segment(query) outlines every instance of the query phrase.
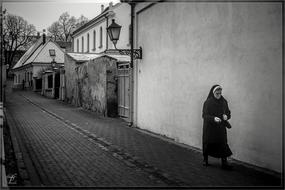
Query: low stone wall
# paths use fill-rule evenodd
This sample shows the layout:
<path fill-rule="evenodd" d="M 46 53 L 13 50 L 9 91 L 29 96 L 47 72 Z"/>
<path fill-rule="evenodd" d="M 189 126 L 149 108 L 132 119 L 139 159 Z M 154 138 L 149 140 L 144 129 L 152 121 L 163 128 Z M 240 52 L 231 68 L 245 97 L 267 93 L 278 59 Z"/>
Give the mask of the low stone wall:
<path fill-rule="evenodd" d="M 116 60 L 109 58 L 105 57 L 101 57 L 84 63 L 77 63 L 71 58 L 67 54 L 66 59 L 65 69 L 66 79 L 66 100 L 70 103 L 77 106 L 81 106 L 86 109 L 96 112 L 105 116 L 116 116 L 117 108 L 117 90 L 116 77 L 117 73 L 116 66 Z"/>

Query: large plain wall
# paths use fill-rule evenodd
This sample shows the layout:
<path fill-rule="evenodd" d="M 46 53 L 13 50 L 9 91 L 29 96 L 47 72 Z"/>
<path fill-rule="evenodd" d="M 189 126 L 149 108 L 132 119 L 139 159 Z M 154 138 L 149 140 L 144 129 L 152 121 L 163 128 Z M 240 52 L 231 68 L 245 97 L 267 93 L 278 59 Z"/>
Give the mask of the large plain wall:
<path fill-rule="evenodd" d="M 145 7 L 143 3 L 137 5 L 136 29 L 137 45 L 143 47 L 143 59 L 137 62 L 135 70 L 135 89 L 134 93 L 135 107 L 135 123 L 138 127 L 171 137 L 179 142 L 200 148 L 202 147 L 202 106 L 212 85 L 217 84 L 222 85 L 224 97 L 228 100 L 232 115 L 231 121 L 233 128 L 228 131 L 229 144 L 232 149 L 234 158 L 249 163 L 281 172 L 282 149 L 282 14 L 281 3 L 246 3 L 242 2 L 228 3 L 199 3 L 195 2 L 187 3 L 158 3 L 140 12 Z"/>

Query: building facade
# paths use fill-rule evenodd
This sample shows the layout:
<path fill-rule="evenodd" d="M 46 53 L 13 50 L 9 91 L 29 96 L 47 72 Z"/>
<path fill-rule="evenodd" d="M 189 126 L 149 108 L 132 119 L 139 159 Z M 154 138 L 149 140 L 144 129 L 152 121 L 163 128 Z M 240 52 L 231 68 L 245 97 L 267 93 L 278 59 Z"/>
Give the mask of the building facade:
<path fill-rule="evenodd" d="M 46 70 L 52 70 L 53 80 L 55 80 L 55 75 L 64 64 L 64 50 L 56 43 L 48 39 L 44 35 L 34 43 L 20 59 L 13 68 L 12 70 L 14 74 L 14 88 L 27 89 L 31 89 L 31 90 L 40 92 L 44 95 L 48 95 L 50 97 L 54 97 L 55 92 L 54 85 L 54 81 L 48 82 L 51 84 L 44 83 L 44 79 Z M 54 57 L 51 56 L 50 51 L 51 49 L 54 53 Z M 51 91 L 51 94 L 47 93 L 47 91 Z M 54 65 L 51 64 L 54 62 Z"/>
<path fill-rule="evenodd" d="M 82 53 L 99 53 L 103 52 L 107 49 L 111 49 L 114 48 L 112 42 L 111 43 L 107 34 L 107 28 L 111 23 L 112 19 L 115 19 L 117 23 L 123 26 L 121 32 L 121 39 L 119 43 L 118 41 L 117 48 L 125 48 L 130 46 L 129 39 L 130 14 L 130 6 L 125 3 L 118 3 L 114 6 L 111 2 L 106 9 L 102 8 L 102 12 L 96 17 L 85 24 L 73 32 L 73 52 Z"/>
<path fill-rule="evenodd" d="M 73 52 L 66 55 L 66 68 L 65 72 L 66 80 L 66 100 L 74 105 L 83 107 L 99 113 L 106 116 L 120 116 L 128 119 L 129 115 L 125 113 L 129 112 L 130 95 L 129 94 L 129 73 L 119 74 L 122 70 L 118 72 L 116 71 L 118 65 L 129 65 L 130 60 L 128 55 L 128 61 L 122 61 L 121 58 L 127 56 L 121 56 L 117 53 L 111 53 L 106 51 L 114 48 L 113 42 L 111 42 L 107 33 L 107 28 L 111 23 L 112 19 L 122 26 L 121 30 L 120 39 L 117 44 L 117 48 L 128 49 L 130 48 L 130 5 L 125 3 L 119 3 L 114 6 L 111 2 L 106 9 L 102 8 L 102 12 L 96 17 L 88 22 L 73 33 Z M 118 110 L 120 108 L 127 111 Z M 104 78 L 102 81 L 100 77 Z"/>
<path fill-rule="evenodd" d="M 282 167 L 282 3 L 250 3 L 242 2 L 238 3 L 222 2 L 209 3 L 205 2 L 165 2 L 159 3 L 137 3 L 135 7 L 134 31 L 135 43 L 135 48 L 142 47 L 143 51 L 143 59 L 134 61 L 134 90 L 132 95 L 134 99 L 133 120 L 135 126 L 172 138 L 176 141 L 198 148 L 202 149 L 202 107 L 211 87 L 215 84 L 220 84 L 223 88 L 223 95 L 228 100 L 230 109 L 232 113 L 231 123 L 233 128 L 228 131 L 228 142 L 233 152 L 233 158 L 244 162 L 280 172 Z"/>

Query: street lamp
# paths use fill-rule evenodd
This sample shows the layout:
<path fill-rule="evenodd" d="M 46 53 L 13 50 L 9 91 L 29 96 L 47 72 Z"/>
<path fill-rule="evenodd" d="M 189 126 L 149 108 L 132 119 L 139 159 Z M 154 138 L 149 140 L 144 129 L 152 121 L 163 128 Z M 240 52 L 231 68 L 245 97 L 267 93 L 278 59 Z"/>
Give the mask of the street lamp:
<path fill-rule="evenodd" d="M 117 49 L 116 46 L 116 44 L 119 39 L 120 34 L 121 26 L 116 23 L 115 24 L 115 19 L 112 19 L 112 22 L 107 29 L 107 32 L 109 36 L 115 47 L 115 49 Z"/>
<path fill-rule="evenodd" d="M 117 51 L 122 55 L 131 55 L 133 52 L 133 58 L 136 59 L 142 59 L 142 50 L 141 46 L 139 49 L 117 49 L 116 45 L 120 35 L 121 26 L 116 23 L 115 24 L 115 19 L 112 19 L 112 23 L 107 27 L 107 32 L 110 38 L 110 39 L 113 43 L 116 51 Z"/>

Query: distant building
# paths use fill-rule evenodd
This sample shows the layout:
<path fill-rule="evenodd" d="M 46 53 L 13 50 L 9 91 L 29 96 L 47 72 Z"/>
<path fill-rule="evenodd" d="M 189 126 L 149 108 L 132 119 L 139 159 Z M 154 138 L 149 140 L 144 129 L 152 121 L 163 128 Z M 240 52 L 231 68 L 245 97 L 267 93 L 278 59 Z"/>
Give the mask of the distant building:
<path fill-rule="evenodd" d="M 51 97 L 58 97 L 59 92 L 57 92 L 54 85 L 60 83 L 55 80 L 61 78 L 56 76 L 61 73 L 59 73 L 59 68 L 62 68 L 64 65 L 64 50 L 56 43 L 47 38 L 46 38 L 45 34 L 34 43 L 20 59 L 13 68 L 12 70 L 14 74 L 14 88 L 27 89 L 31 89 L 35 91 L 40 91 L 44 95 Z M 50 51 L 54 51 L 54 55 L 52 56 Z M 47 70 L 52 71 L 47 73 Z M 54 65 L 51 64 L 54 63 Z"/>
<path fill-rule="evenodd" d="M 118 3 L 114 5 L 110 2 L 109 7 L 105 8 L 105 10 L 102 6 L 102 11 L 99 15 L 88 22 L 73 32 L 72 36 L 73 38 L 73 52 L 82 53 L 99 53 L 104 52 L 107 48 L 111 49 L 114 48 L 112 42 L 110 42 L 106 29 L 111 23 L 112 19 L 115 19 L 117 23 L 123 26 L 121 30 L 120 41 L 118 41 L 117 48 L 126 48 L 130 46 L 129 36 L 130 18 L 130 5 L 126 3 Z"/>

